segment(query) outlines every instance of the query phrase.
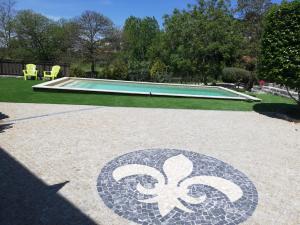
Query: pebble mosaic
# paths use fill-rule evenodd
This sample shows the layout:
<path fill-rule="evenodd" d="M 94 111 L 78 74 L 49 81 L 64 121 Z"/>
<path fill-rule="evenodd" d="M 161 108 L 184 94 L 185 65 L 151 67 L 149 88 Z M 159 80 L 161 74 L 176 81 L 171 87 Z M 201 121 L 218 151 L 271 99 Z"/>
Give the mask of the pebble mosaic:
<path fill-rule="evenodd" d="M 234 225 L 242 223 L 253 214 L 258 202 L 258 193 L 253 183 L 248 179 L 246 175 L 226 163 L 214 158 L 193 152 L 173 149 L 154 149 L 133 152 L 123 155 L 111 161 L 102 169 L 97 181 L 97 187 L 99 195 L 107 207 L 113 210 L 116 214 L 136 223 L 146 225 L 162 224 L 167 225 L 195 225 L 199 224 L 216 225 Z"/>

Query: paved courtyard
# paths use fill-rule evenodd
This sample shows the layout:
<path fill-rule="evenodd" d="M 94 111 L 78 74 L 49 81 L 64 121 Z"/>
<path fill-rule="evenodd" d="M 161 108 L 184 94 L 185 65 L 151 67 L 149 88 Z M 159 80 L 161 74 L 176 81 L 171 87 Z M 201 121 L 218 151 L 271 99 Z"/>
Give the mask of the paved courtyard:
<path fill-rule="evenodd" d="M 0 121 L 0 162 L 0 225 L 21 225 L 100 224 L 105 225 L 146 224 L 240 224 L 300 225 L 300 125 L 250 112 L 125 108 L 85 106 L 0 103 L 0 111 L 9 117 Z M 2 127 L 1 123 L 10 124 Z"/>

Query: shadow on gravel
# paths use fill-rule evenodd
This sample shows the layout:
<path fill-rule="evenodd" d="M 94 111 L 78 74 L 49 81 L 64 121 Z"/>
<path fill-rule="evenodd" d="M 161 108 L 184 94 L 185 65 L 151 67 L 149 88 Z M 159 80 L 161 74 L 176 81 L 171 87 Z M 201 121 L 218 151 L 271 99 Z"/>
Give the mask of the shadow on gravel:
<path fill-rule="evenodd" d="M 1 111 L 0 114 L 0 133 L 2 133 L 7 129 L 12 128 L 12 124 L 10 123 L 4 123 L 4 125 L 1 121 L 1 120 L 9 118 L 9 116 L 6 116 L 8 115 L 2 113 Z"/>
<path fill-rule="evenodd" d="M 33 174 L 27 169 L 1 148 L 0 149 L 0 224 L 3 225 L 79 225 L 96 225 L 95 222 L 64 198 L 57 193 L 61 189 L 69 182 L 65 182 L 49 186 Z M 84 198 L 84 194 L 83 192 L 82 198 Z"/>
<path fill-rule="evenodd" d="M 295 122 L 299 123 L 300 121 L 300 107 L 296 105 L 291 104 L 279 103 L 259 103 L 253 106 L 253 110 L 258 113 L 262 114 L 266 116 L 274 118 L 281 119 L 291 122 Z"/>

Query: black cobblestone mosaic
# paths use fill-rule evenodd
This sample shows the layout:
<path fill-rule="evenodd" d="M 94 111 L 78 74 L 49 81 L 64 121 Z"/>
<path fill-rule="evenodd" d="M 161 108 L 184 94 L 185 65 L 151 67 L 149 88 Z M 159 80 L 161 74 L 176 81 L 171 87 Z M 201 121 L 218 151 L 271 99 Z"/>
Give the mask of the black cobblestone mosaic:
<path fill-rule="evenodd" d="M 146 225 L 162 224 L 167 225 L 195 225 L 199 224 L 216 225 L 234 225 L 242 223 L 253 214 L 258 202 L 258 193 L 253 183 L 248 179 L 246 175 L 226 163 L 211 157 L 188 151 L 169 149 L 154 149 L 128 153 L 117 158 L 110 162 L 102 169 L 97 181 L 97 188 L 99 194 L 106 206 L 113 210 L 116 214 L 136 223 Z M 186 193 L 174 194 L 174 198 L 169 194 L 168 190 L 169 184 L 173 179 L 169 173 L 165 169 L 166 163 L 172 165 L 176 162 L 172 168 L 175 171 L 174 176 L 184 174 L 185 166 L 192 165 L 192 172 L 188 173 L 186 177 L 180 180 L 174 188 L 175 192 L 180 187 L 187 181 L 199 177 L 206 179 L 222 178 L 222 181 L 228 181 L 232 185 L 240 189 L 242 194 L 238 199 L 229 199 L 230 193 L 221 192 L 217 185 L 210 186 L 206 183 L 199 182 L 189 186 Z M 120 180 L 116 180 L 117 175 L 116 171 L 122 174 L 128 165 L 143 165 L 151 168 L 159 173 L 164 180 L 162 184 L 157 177 L 151 176 L 151 174 L 130 174 L 121 178 Z M 151 194 L 146 194 L 138 190 L 138 186 L 146 190 L 153 190 L 158 186 L 163 188 Z M 197 204 L 191 201 L 199 198 L 204 197 L 203 202 Z M 165 203 L 169 201 L 168 207 L 164 207 Z M 151 203 L 145 203 L 148 199 Z M 174 203 L 174 207 L 170 207 Z"/>

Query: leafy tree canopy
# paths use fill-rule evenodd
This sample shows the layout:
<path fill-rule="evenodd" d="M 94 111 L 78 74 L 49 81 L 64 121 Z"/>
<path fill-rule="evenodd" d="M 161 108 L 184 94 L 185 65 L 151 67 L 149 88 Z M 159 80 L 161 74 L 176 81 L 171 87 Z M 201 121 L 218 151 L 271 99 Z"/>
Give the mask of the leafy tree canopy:
<path fill-rule="evenodd" d="M 25 10 L 23 11 L 19 11 L 14 21 L 14 26 L 17 38 L 17 42 L 15 44 L 19 51 L 20 55 L 31 57 L 35 59 L 46 60 L 51 60 L 55 58 L 56 46 L 56 42 L 60 40 L 52 37 L 55 32 L 57 28 L 55 24 L 51 20 L 46 17 L 42 15 L 29 10 Z"/>
<path fill-rule="evenodd" d="M 265 14 L 272 5 L 271 0 L 238 0 L 237 3 L 237 10 L 236 8 L 237 15 L 241 20 L 241 29 L 245 38 L 242 48 L 244 54 L 252 57 L 257 58 L 260 50 L 260 42 L 263 30 L 262 20 Z"/>
<path fill-rule="evenodd" d="M 260 76 L 269 81 L 284 85 L 288 88 L 292 88 L 298 91 L 299 98 L 300 96 L 300 0 L 296 0 L 291 2 L 284 2 L 279 6 L 275 6 L 267 13 L 265 20 L 265 29 L 262 40 L 261 55 L 260 62 L 261 66 L 260 71 Z M 300 105 L 300 101 L 298 98 L 298 102 Z"/>
<path fill-rule="evenodd" d="M 191 8 L 187 11 L 183 10 L 184 11 L 175 10 L 173 14 L 165 17 L 165 25 L 166 39 L 168 43 L 169 55 L 170 55 L 168 64 L 172 65 L 175 74 L 179 74 L 187 76 L 201 76 L 204 83 L 208 82 L 206 77 L 210 76 L 217 79 L 224 65 L 231 65 L 235 61 L 242 38 L 241 34 L 237 28 L 237 22 L 234 18 L 230 10 L 229 4 L 227 1 L 219 0 L 199 0 L 197 5 Z"/>
<path fill-rule="evenodd" d="M 123 32 L 124 52 L 125 57 L 129 60 L 137 60 L 142 61 L 147 59 L 147 54 L 148 50 L 152 44 L 154 39 L 156 38 L 160 31 L 159 29 L 159 25 L 157 21 L 154 17 L 147 17 L 143 19 L 131 16 L 126 20 Z"/>

